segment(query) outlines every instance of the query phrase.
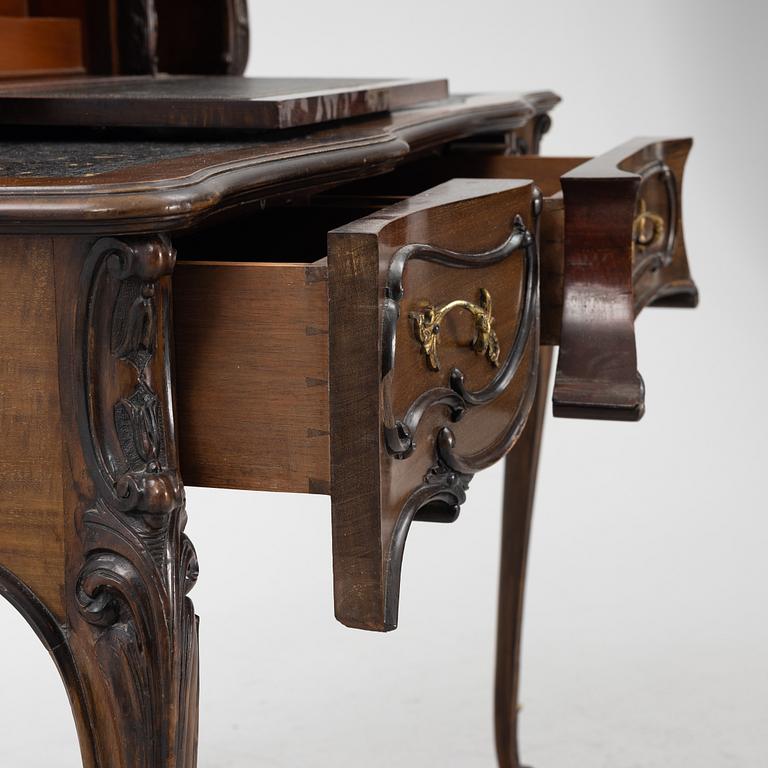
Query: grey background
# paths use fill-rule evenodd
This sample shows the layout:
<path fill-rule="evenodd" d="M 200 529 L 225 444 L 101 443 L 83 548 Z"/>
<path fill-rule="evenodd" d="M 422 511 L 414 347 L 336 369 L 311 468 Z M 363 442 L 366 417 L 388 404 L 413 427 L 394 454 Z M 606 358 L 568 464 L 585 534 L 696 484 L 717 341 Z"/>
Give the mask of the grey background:
<path fill-rule="evenodd" d="M 328 0 L 322 3 L 252 3 L 253 52 L 248 73 L 268 75 L 448 76 L 455 91 L 551 88 L 564 95 L 543 150 L 550 154 L 596 154 L 634 135 L 694 135 L 686 180 L 684 208 L 689 255 L 702 298 L 698 311 L 647 310 L 637 324 L 640 367 L 647 384 L 647 416 L 637 425 L 547 420 L 532 544 L 524 638 L 521 732 L 524 760 L 538 768 L 670 768 L 762 768 L 768 765 L 768 518 L 765 499 L 766 447 L 766 203 L 765 4 L 761 2 L 610 2 L 554 0 L 530 4 L 476 0 L 470 4 L 392 0 L 384 5 Z M 385 636 L 354 632 L 333 622 L 329 506 L 326 498 L 188 489 L 188 510 L 203 572 L 193 597 L 202 620 L 201 766 L 420 767 L 490 768 L 494 763 L 491 707 L 501 474 L 498 466 L 477 477 L 459 521 L 452 526 L 414 526 L 406 553 L 400 630 Z M 0 607 L 0 766 L 76 766 L 79 760 L 65 695 L 49 660 L 19 616 L 4 603 Z"/>

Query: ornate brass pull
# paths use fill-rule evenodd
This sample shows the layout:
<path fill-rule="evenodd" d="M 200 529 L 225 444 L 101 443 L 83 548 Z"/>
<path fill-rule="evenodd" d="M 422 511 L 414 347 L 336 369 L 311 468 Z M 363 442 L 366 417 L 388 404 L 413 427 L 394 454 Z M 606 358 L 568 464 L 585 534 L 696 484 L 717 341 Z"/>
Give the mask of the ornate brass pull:
<path fill-rule="evenodd" d="M 438 344 L 442 319 L 454 308 L 465 309 L 473 315 L 475 323 L 475 334 L 471 345 L 477 354 L 485 355 L 495 368 L 499 365 L 500 350 L 498 338 L 493 328 L 492 301 L 488 291 L 482 287 L 479 305 L 463 300 L 452 301 L 440 307 L 428 306 L 417 312 L 412 312 L 408 315 L 414 322 L 414 332 L 425 353 L 429 368 L 435 371 L 440 371 L 440 362 L 438 356 Z"/>
<path fill-rule="evenodd" d="M 638 213 L 633 221 L 632 242 L 632 253 L 634 258 L 635 251 L 637 247 L 646 248 L 650 246 L 656 248 L 662 245 L 666 235 L 664 218 L 659 214 L 648 212 L 645 199 L 641 198 Z M 648 224 L 650 224 L 650 231 L 648 231 Z"/>

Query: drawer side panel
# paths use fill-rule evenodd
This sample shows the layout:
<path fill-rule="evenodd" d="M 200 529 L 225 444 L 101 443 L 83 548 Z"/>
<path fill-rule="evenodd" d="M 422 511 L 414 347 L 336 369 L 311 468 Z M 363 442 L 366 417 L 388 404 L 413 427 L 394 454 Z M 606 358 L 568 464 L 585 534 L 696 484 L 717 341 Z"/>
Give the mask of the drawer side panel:
<path fill-rule="evenodd" d="M 178 262 L 174 278 L 174 318 L 176 345 L 176 381 L 181 470 L 186 485 L 254 490 L 328 493 L 330 475 L 328 393 L 328 318 L 327 275 L 325 265 L 250 263 Z"/>

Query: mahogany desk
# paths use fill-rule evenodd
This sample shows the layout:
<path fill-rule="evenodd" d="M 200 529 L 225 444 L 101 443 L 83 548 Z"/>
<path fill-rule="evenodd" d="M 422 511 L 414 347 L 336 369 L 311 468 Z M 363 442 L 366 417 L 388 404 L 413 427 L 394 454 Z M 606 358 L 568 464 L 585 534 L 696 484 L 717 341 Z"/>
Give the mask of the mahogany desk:
<path fill-rule="evenodd" d="M 0 591 L 20 610 L 49 649 L 70 694 L 85 766 L 107 768 L 188 768 L 196 763 L 198 675 L 197 620 L 188 595 L 199 574 L 193 545 L 185 535 L 184 479 L 189 485 L 331 494 L 336 618 L 352 627 L 387 631 L 396 627 L 404 543 L 412 520 L 453 521 L 475 473 L 507 456 L 499 609 L 496 721 L 499 762 L 506 768 L 517 767 L 516 710 L 523 581 L 538 448 L 553 346 L 559 346 L 554 392 L 555 415 L 632 420 L 642 416 L 644 391 L 637 369 L 633 321 L 646 304 L 695 305 L 697 293 L 688 273 L 680 216 L 680 185 L 690 140 L 636 139 L 595 159 L 538 157 L 538 148 L 557 96 L 539 94 L 457 97 L 351 120 L 258 137 L 187 141 L 5 135 L 0 147 Z"/>

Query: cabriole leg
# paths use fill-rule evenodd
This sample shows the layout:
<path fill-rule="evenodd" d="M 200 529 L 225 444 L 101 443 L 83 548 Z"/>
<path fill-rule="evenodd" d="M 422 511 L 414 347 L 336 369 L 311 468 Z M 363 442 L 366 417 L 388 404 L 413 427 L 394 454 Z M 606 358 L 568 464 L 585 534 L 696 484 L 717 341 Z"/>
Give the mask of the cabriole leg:
<path fill-rule="evenodd" d="M 69 645 L 85 694 L 85 718 L 79 730 L 91 735 L 95 765 L 101 768 L 193 768 L 196 763 L 198 704 L 198 662 L 197 619 L 187 595 L 198 575 L 195 551 L 183 532 L 186 520 L 184 489 L 179 475 L 173 412 L 171 282 L 176 253 L 163 235 L 120 239 L 104 238 L 93 243 L 74 238 L 56 239 L 55 256 L 60 369 L 59 376 L 65 458 L 65 506 L 73 521 L 67 542 L 65 593 Z"/>
<path fill-rule="evenodd" d="M 546 408 L 552 353 L 552 347 L 541 347 L 536 399 L 530 416 L 521 437 L 506 458 L 499 595 L 495 697 L 495 729 L 497 753 L 500 768 L 520 768 L 517 738 L 517 723 L 521 630 L 527 554 L 542 429 Z"/>

